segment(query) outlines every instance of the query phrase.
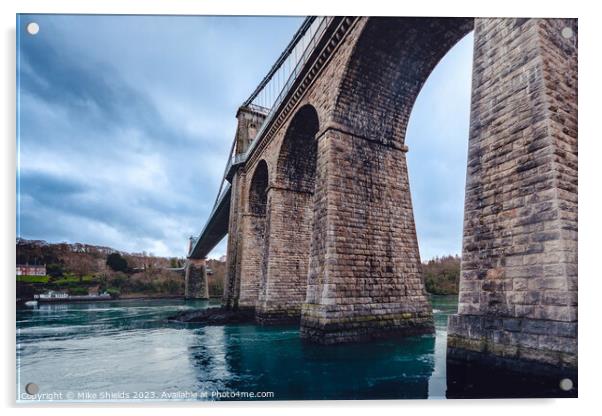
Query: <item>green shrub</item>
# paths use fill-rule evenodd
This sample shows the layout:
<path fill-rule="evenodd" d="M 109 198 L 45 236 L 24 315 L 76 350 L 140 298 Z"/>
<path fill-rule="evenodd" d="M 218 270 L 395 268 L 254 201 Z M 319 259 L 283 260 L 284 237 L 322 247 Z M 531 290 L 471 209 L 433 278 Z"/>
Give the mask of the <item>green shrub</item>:
<path fill-rule="evenodd" d="M 16 279 L 17 282 L 28 283 L 48 283 L 48 276 L 36 276 L 24 275 L 18 276 L 17 274 Z"/>
<path fill-rule="evenodd" d="M 68 290 L 70 295 L 78 296 L 87 295 L 88 295 L 88 288 L 86 287 L 76 286 L 78 287 L 73 287 Z"/>
<path fill-rule="evenodd" d="M 121 254 L 117 253 L 112 253 L 108 255 L 106 262 L 107 266 L 109 266 L 112 270 L 124 272 L 128 270 L 128 265 L 126 259 L 121 256 Z"/>
<path fill-rule="evenodd" d="M 46 268 L 47 272 L 48 275 L 54 278 L 62 277 L 64 273 L 63 266 L 62 264 L 58 263 L 51 263 L 53 264 L 48 264 Z"/>
<path fill-rule="evenodd" d="M 94 277 L 90 275 L 86 275 L 82 277 L 81 282 L 79 277 L 74 277 L 76 276 L 66 274 L 61 278 L 53 281 L 54 284 L 58 286 L 75 286 L 79 285 L 84 282 L 87 283 L 92 283 L 95 281 Z"/>
<path fill-rule="evenodd" d="M 173 279 L 168 279 L 162 282 L 161 282 L 158 288 L 158 292 L 166 293 L 168 294 L 175 295 L 183 293 L 184 289 L 184 285 L 182 281 Z"/>
<path fill-rule="evenodd" d="M 119 289 L 112 287 L 111 287 L 106 290 L 106 291 L 113 299 L 118 298 L 119 298 L 121 293 Z"/>

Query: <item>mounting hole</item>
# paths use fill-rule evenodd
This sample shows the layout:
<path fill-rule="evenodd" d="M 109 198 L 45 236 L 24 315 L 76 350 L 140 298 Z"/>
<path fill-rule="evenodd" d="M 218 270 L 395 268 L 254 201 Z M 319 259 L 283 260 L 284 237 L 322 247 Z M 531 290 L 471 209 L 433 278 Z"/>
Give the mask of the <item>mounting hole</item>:
<path fill-rule="evenodd" d="M 25 387 L 25 391 L 30 395 L 34 395 L 38 393 L 39 389 L 38 385 L 34 383 L 27 383 Z"/>
<path fill-rule="evenodd" d="M 573 32 L 572 28 L 568 27 L 564 27 L 561 32 L 562 36 L 566 39 L 569 39 L 573 37 Z"/>
<path fill-rule="evenodd" d="M 559 384 L 561 390 L 566 391 L 568 391 L 572 390 L 573 386 L 573 384 L 572 380 L 568 378 L 565 378 L 561 380 Z"/>
<path fill-rule="evenodd" d="M 31 22 L 26 25 L 27 32 L 31 35 L 36 35 L 39 31 L 40 27 L 39 26 L 36 22 Z"/>

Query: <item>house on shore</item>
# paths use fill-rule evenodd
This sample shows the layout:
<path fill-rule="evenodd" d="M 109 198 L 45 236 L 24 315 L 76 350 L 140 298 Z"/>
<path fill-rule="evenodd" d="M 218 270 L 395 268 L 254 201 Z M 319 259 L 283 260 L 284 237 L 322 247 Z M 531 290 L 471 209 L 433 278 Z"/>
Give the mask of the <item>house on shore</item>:
<path fill-rule="evenodd" d="M 31 265 L 25 264 L 27 265 L 16 265 L 16 275 L 18 276 L 22 275 L 37 276 L 46 276 L 46 265 Z"/>

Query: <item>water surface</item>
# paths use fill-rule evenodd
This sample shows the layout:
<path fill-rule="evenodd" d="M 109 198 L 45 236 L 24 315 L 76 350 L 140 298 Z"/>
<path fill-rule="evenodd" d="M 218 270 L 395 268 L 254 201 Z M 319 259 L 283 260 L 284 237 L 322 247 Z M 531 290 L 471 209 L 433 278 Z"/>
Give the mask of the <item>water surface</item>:
<path fill-rule="evenodd" d="M 404 399 L 445 398 L 446 385 L 445 362 L 447 316 L 457 310 L 456 296 L 433 296 L 436 334 L 359 344 L 331 346 L 310 345 L 300 341 L 298 327 L 264 327 L 253 325 L 239 325 L 204 327 L 194 325 L 166 323 L 165 318 L 181 310 L 217 306 L 216 301 L 152 300 L 130 300 L 90 303 L 40 305 L 35 308 L 18 308 L 17 313 L 17 379 L 19 400 L 30 399 L 23 392 L 26 384 L 32 382 L 39 386 L 38 398 L 74 401 L 137 400 L 194 400 L 255 399 L 250 395 L 260 395 L 262 399 L 291 400 L 314 399 Z"/>

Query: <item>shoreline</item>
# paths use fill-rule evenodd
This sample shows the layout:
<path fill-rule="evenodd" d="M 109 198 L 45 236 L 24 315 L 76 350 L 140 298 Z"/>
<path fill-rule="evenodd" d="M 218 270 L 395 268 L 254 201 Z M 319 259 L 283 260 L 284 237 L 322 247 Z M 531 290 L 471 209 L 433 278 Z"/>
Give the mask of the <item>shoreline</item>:
<path fill-rule="evenodd" d="M 118 298 L 104 299 L 64 299 L 66 300 L 60 299 L 48 301 L 31 298 L 16 298 L 16 305 L 25 305 L 26 302 L 31 301 L 36 301 L 40 304 L 75 303 L 87 303 L 104 302 L 119 301 L 142 300 L 206 300 L 208 301 L 220 299 L 222 297 L 211 297 L 208 299 L 188 299 L 183 295 L 153 295 L 147 296 L 139 294 L 132 294 L 128 295 L 125 295 Z"/>
<path fill-rule="evenodd" d="M 159 300 L 164 299 L 170 299 L 193 300 L 205 300 L 209 301 L 212 300 L 221 299 L 221 296 L 214 297 L 210 297 L 207 299 L 193 299 L 187 298 L 183 295 L 169 295 L 147 296 L 135 294 L 130 295 L 120 296 L 120 297 L 112 300 L 132 300 L 155 299 Z"/>
<path fill-rule="evenodd" d="M 143 294 L 125 294 L 127 295 L 122 295 L 117 298 L 113 299 L 114 300 L 133 300 L 154 299 L 185 299 L 184 295 L 150 295 L 146 296 Z"/>

